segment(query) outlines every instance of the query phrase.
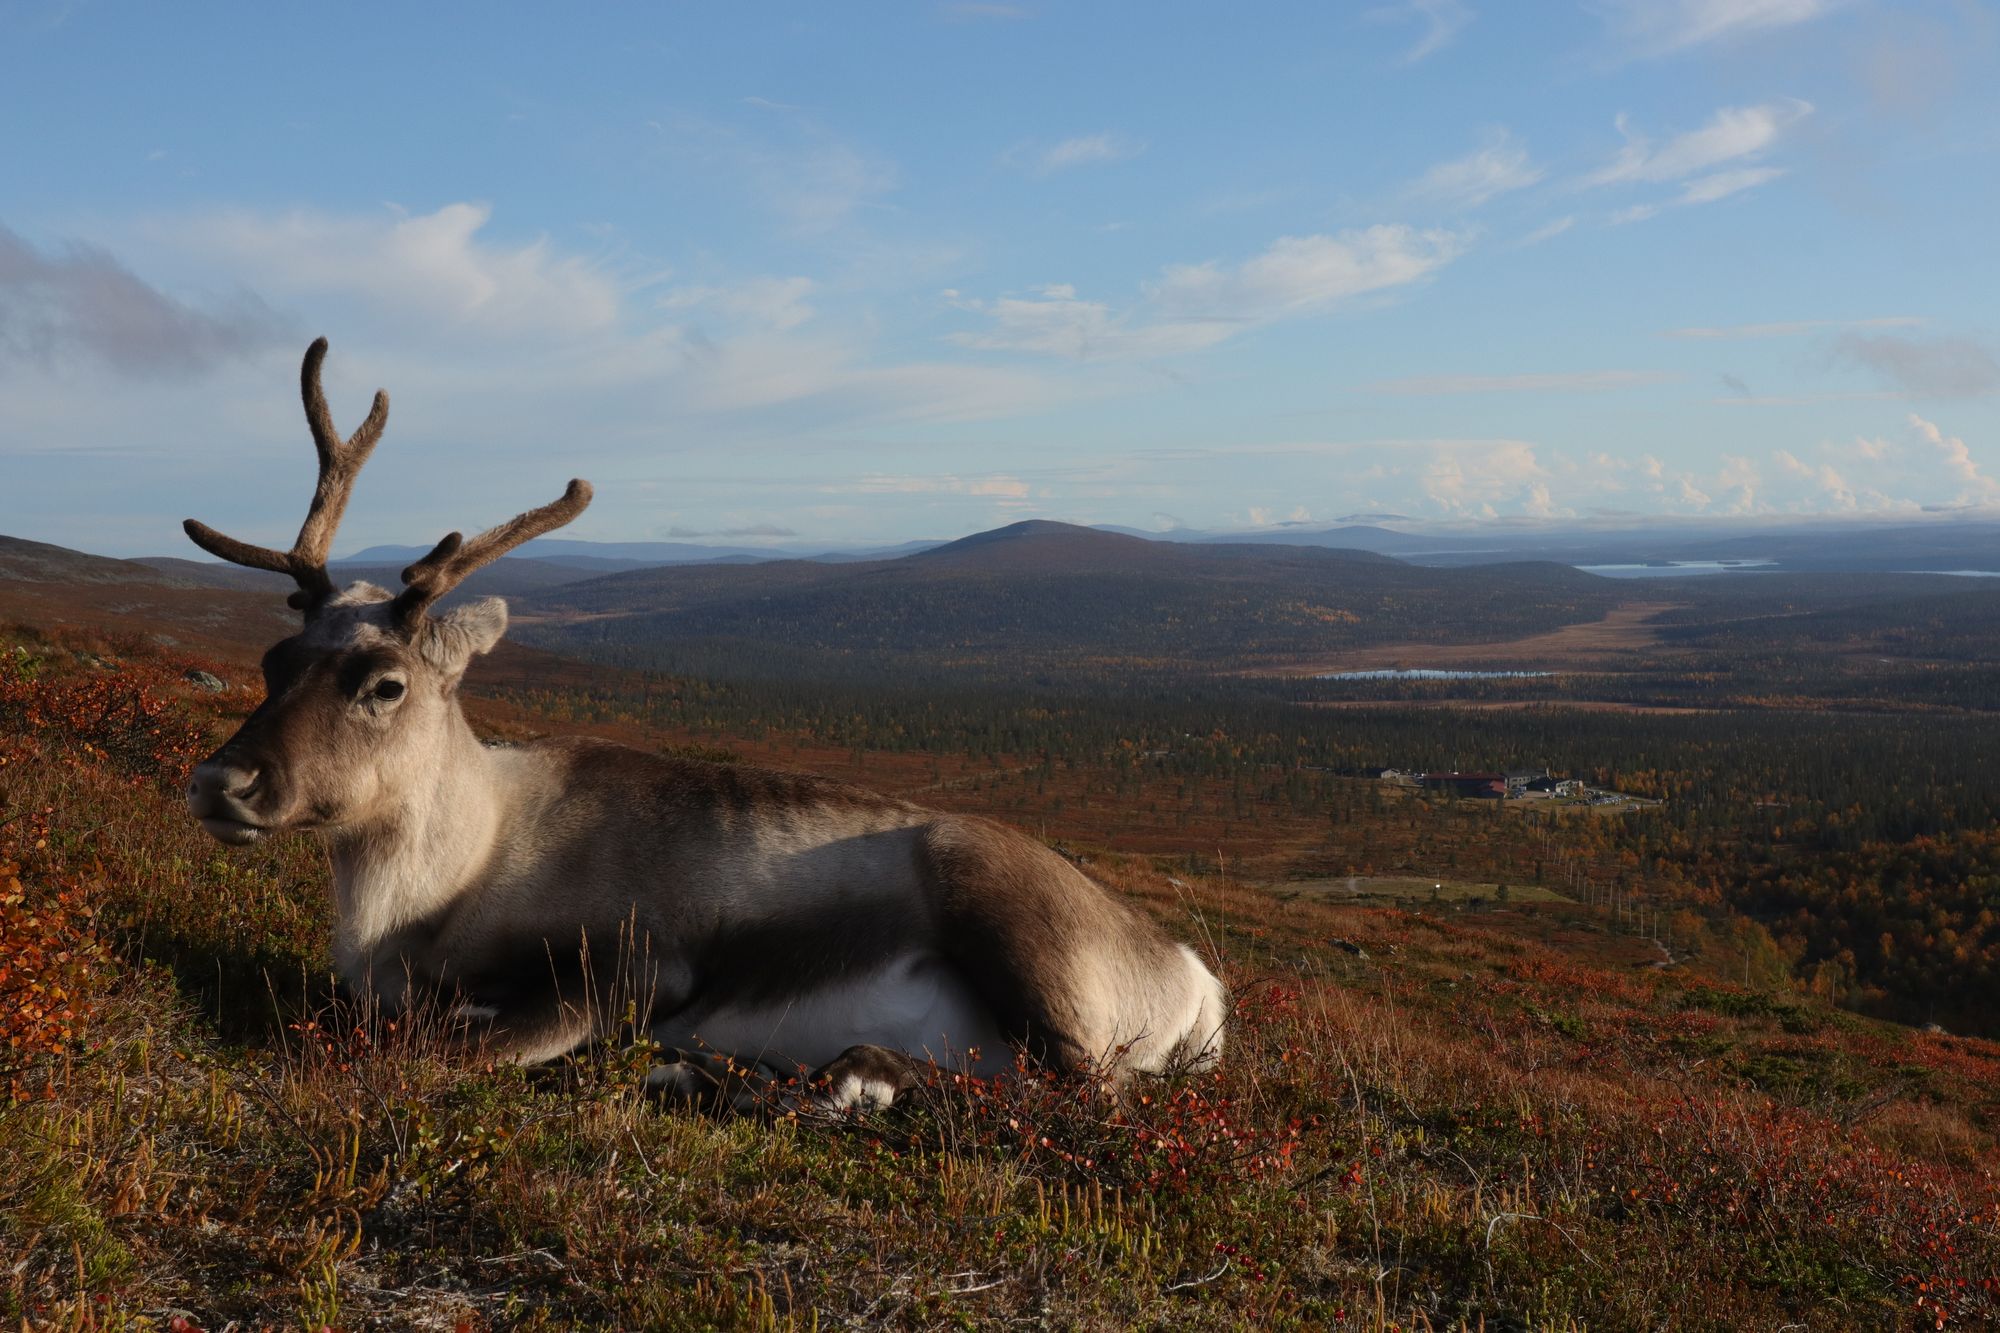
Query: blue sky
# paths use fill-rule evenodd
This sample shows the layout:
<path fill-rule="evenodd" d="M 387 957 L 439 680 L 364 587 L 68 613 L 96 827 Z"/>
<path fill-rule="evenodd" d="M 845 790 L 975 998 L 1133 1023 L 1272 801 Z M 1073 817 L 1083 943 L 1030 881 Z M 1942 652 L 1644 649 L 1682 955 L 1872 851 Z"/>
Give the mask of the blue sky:
<path fill-rule="evenodd" d="M 294 395 L 297 357 L 314 334 L 332 338 L 326 381 L 338 418 L 357 423 L 378 384 L 394 399 L 388 435 L 355 496 L 340 550 L 492 523 L 586 475 L 599 494 L 575 537 L 843 544 L 948 536 L 1029 516 L 1161 528 L 1240 528 L 1386 512 L 1450 526 L 2000 511 L 2000 320 L 1993 220 L 2000 211 L 2000 12 L 1971 0 L 1672 0 L 1515 4 L 1467 0 L 1261 6 L 935 3 L 867 6 L 133 6 L 0 0 L 0 532 L 119 554 L 177 552 L 183 516 L 284 545 L 311 489 L 311 451 Z"/>

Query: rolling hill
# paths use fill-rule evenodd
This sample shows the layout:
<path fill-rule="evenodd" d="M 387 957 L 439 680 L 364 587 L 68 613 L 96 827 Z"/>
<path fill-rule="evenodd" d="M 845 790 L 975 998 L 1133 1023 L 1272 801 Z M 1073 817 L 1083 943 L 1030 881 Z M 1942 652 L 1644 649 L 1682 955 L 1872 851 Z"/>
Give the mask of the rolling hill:
<path fill-rule="evenodd" d="M 1509 637 L 1600 617 L 1618 593 L 1607 581 L 1548 563 L 1447 571 L 1424 569 L 1368 552 L 1310 547 L 1162 542 L 1059 523 L 1028 521 L 985 532 L 899 559 L 832 564 L 792 561 L 651 569 L 567 584 L 521 600 L 522 632 L 545 646 L 651 662 L 684 661 L 684 651 L 699 644 L 708 661 L 718 649 L 770 668 L 797 657 L 967 665 L 1183 662 L 1209 665 L 1244 664 L 1363 643 Z"/>
<path fill-rule="evenodd" d="M 171 571 L 150 567 L 140 562 L 96 556 L 54 545 L 0 535 L 0 582 L 47 584 L 147 584 L 181 587 L 200 586 L 200 580 Z"/>

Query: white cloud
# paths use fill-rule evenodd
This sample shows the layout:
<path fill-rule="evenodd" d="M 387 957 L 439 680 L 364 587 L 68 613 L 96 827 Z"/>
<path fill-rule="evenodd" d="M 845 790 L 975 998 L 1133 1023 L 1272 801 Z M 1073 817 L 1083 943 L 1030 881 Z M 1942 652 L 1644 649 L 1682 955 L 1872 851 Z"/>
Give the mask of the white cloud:
<path fill-rule="evenodd" d="M 1576 219 L 1573 215 L 1568 215 L 1541 226 L 1524 237 L 1520 243 L 1522 247 L 1536 245 L 1568 231 L 1574 226 Z"/>
<path fill-rule="evenodd" d="M 805 301 L 817 287 L 813 280 L 800 276 L 788 277 L 758 277 L 729 287 L 699 286 L 672 289 L 658 300 L 659 307 L 670 310 L 706 310 L 738 323 L 783 331 L 792 329 L 812 318 L 816 311 Z"/>
<path fill-rule="evenodd" d="M 1834 0 L 1612 0 L 1603 6 L 1623 40 L 1641 55 L 1662 55 L 1754 32 L 1788 27 L 1820 17 L 1834 8 Z"/>
<path fill-rule="evenodd" d="M 1423 29 L 1416 42 L 1400 59 L 1403 64 L 1415 64 L 1449 44 L 1475 17 L 1474 11 L 1461 0 L 1401 0 L 1395 4 L 1382 6 L 1367 12 L 1364 17 L 1372 22 L 1418 22 Z"/>
<path fill-rule="evenodd" d="M 1009 165 L 1024 167 L 1039 176 L 1086 166 L 1106 164 L 1125 160 L 1141 154 L 1146 146 L 1144 142 L 1112 130 L 1066 139 L 1046 147 L 1024 144 L 1017 145 L 1003 154 L 1002 161 Z"/>
<path fill-rule="evenodd" d="M 1724 454 L 1717 480 L 1720 490 L 1734 493 L 1726 513 L 1745 514 L 1759 512 L 1757 493 L 1761 485 L 1761 473 L 1753 461 L 1746 457 Z"/>
<path fill-rule="evenodd" d="M 1803 462 L 1786 449 L 1774 450 L 1773 457 L 1788 475 L 1810 483 L 1823 493 L 1835 509 L 1853 511 L 1859 507 L 1860 501 L 1856 493 L 1838 471 L 1828 463 L 1815 467 Z"/>
<path fill-rule="evenodd" d="M 1963 439 L 1947 435 L 1933 422 L 1913 413 L 1908 417 L 1908 423 L 1918 436 L 1937 450 L 1947 471 L 1962 486 L 1957 499 L 1962 503 L 1988 503 L 2000 500 L 2000 481 L 1985 474 L 1975 460 Z"/>
<path fill-rule="evenodd" d="M 1754 339 L 1798 336 L 1839 329 L 1902 327 L 1921 325 L 1924 321 L 1920 318 L 1907 316 L 1892 316 L 1846 320 L 1830 319 L 1789 321 L 1728 326 L 1687 327 L 1665 331 L 1662 336 L 1684 339 L 1719 340 Z"/>
<path fill-rule="evenodd" d="M 848 423 L 951 422 L 1002 418 L 1047 407 L 1064 391 L 1028 373 L 939 362 L 871 364 L 849 338 L 766 331 L 715 341 L 680 335 L 673 339 L 671 358 L 653 349 L 635 347 L 629 364 L 616 370 L 622 383 L 644 385 L 650 373 L 653 388 L 672 394 L 671 402 L 683 412 L 760 417 L 782 408 L 826 426 Z"/>
<path fill-rule="evenodd" d="M 1411 200 L 1452 209 L 1475 209 L 1502 194 L 1523 189 L 1544 179 L 1545 171 L 1531 162 L 1526 147 L 1510 132 L 1503 128 L 1488 132 L 1479 148 L 1469 155 L 1432 166 L 1406 193 Z"/>
<path fill-rule="evenodd" d="M 1033 298 L 1005 297 L 990 302 L 958 298 L 953 305 L 991 318 L 991 330 L 949 335 L 957 345 L 986 350 L 1024 351 L 1087 360 L 1176 355 L 1211 346 L 1249 328 L 1328 310 L 1352 299 L 1417 282 L 1456 257 L 1464 242 L 1454 233 L 1396 225 L 1325 235 L 1280 238 L 1253 258 L 1233 266 L 1213 262 L 1170 266 L 1144 288 L 1142 301 L 1130 311 L 1115 311 L 1105 302 L 1078 299 L 1071 284 L 1048 285 Z"/>
<path fill-rule="evenodd" d="M 1139 315 L 1114 313 L 1106 303 L 1075 299 L 1073 287 L 1063 284 L 1045 287 L 1036 298 L 1002 297 L 989 302 L 962 300 L 955 303 L 960 308 L 989 316 L 993 327 L 980 333 L 961 332 L 948 335 L 951 342 L 971 349 L 1027 352 L 1085 361 L 1176 355 L 1199 350 L 1232 335 L 1238 329 L 1224 324 L 1149 320 Z"/>
<path fill-rule="evenodd" d="M 983 476 L 869 474 L 855 481 L 828 484 L 818 488 L 825 493 L 892 494 L 947 494 L 997 498 L 1004 500 L 1026 500 L 1033 490 L 1029 483 L 1017 477 L 998 474 Z"/>
<path fill-rule="evenodd" d="M 1813 111 L 1812 104 L 1798 99 L 1785 99 L 1758 105 L 1720 109 L 1699 129 L 1686 132 L 1658 145 L 1631 130 L 1628 118 L 1620 115 L 1615 123 L 1627 142 L 1612 162 L 1583 179 L 1586 186 L 1680 181 L 1721 164 L 1760 155 L 1774 145 L 1783 133 Z"/>
<path fill-rule="evenodd" d="M 1674 381 L 1680 377 L 1671 371 L 1601 370 L 1596 371 L 1516 374 L 1512 375 L 1441 375 L 1413 377 L 1377 382 L 1367 386 L 1371 391 L 1386 394 L 1419 396 L 1503 392 L 1573 392 L 1632 388 Z"/>
<path fill-rule="evenodd" d="M 1885 437 L 1857 437 L 1851 444 L 1844 446 L 1832 446 L 1840 451 L 1852 454 L 1857 458 L 1870 462 L 1880 462 L 1899 452 L 1901 446 Z"/>
<path fill-rule="evenodd" d="M 1720 172 L 1697 178 L 1685 184 L 1682 194 L 1673 201 L 1676 206 L 1690 206 L 1711 203 L 1786 175 L 1786 169 L 1777 167 L 1749 167 Z"/>
<path fill-rule="evenodd" d="M 125 234 L 147 271 L 169 271 L 189 290 L 253 293 L 271 292 L 282 332 L 208 368 L 160 361 L 170 373 L 127 390 L 110 353 L 22 362 L 0 399 L 0 441 L 69 453 L 158 437 L 157 421 L 203 418 L 202 448 L 246 479 L 235 489 L 263 488 L 292 455 L 271 445 L 296 433 L 296 357 L 309 336 L 325 331 L 336 346 L 326 377 L 339 416 L 381 384 L 396 396 L 391 433 L 421 447 L 398 449 L 373 471 L 377 480 L 411 468 L 428 480 L 459 473 L 470 504 L 516 471 L 497 463 L 542 454 L 559 440 L 568 466 L 604 481 L 691 448 L 747 447 L 764 455 L 809 450 L 846 431 L 1009 419 L 1104 389 L 1036 370 L 882 356 L 857 322 L 821 334 L 809 320 L 817 286 L 805 276 L 770 276 L 655 292 L 652 278 L 628 280 L 547 240 L 511 245 L 489 240 L 486 209 L 455 204 L 420 217 L 305 213 L 204 215 L 133 224 Z M 121 339 L 152 330 L 175 356 L 199 358 L 211 350 L 184 327 L 146 325 L 119 313 Z M 355 535 L 421 507 L 425 486 L 407 486 L 357 519 Z M 21 311 L 0 282 L 0 351 Z M 599 517 L 639 503 L 629 489 L 621 502 L 607 491 Z M 221 488 L 240 516 L 256 499 Z M 290 333 L 293 308 L 311 308 L 312 322 Z M 129 272 L 106 258 L 90 271 Z"/>
<path fill-rule="evenodd" d="M 1380 225 L 1337 234 L 1279 238 L 1260 254 L 1233 269 L 1215 262 L 1170 266 L 1148 292 L 1160 307 L 1183 317 L 1259 323 L 1323 309 L 1356 296 L 1417 282 L 1462 252 L 1463 239 L 1455 233 L 1396 225 Z"/>
<path fill-rule="evenodd" d="M 160 229 L 170 245 L 202 255 L 264 292 L 287 298 L 360 298 L 376 308 L 439 325 L 501 335 L 572 334 L 609 327 L 618 317 L 621 293 L 615 278 L 582 258 L 559 253 L 546 238 L 509 246 L 482 238 L 492 213 L 486 204 L 460 202 L 423 214 L 341 215 L 304 211 L 275 216 L 235 211 L 195 218 Z"/>
<path fill-rule="evenodd" d="M 1695 485 L 1692 476 L 1681 476 L 1675 480 L 1675 496 L 1679 503 L 1698 510 L 1706 510 L 1713 502 L 1712 497 Z"/>
<path fill-rule="evenodd" d="M 1547 512 L 1550 506 L 1547 485 L 1548 472 L 1539 461 L 1534 445 L 1516 441 L 1491 441 L 1474 448 L 1436 449 L 1422 467 L 1417 483 L 1421 494 L 1435 506 L 1455 516 L 1498 517 L 1502 506 L 1511 504 L 1525 512 Z"/>
<path fill-rule="evenodd" d="M 1247 512 L 1249 527 L 1265 527 L 1279 524 L 1292 525 L 1311 522 L 1311 513 L 1307 506 L 1300 504 L 1286 512 L 1274 506 L 1250 506 Z"/>

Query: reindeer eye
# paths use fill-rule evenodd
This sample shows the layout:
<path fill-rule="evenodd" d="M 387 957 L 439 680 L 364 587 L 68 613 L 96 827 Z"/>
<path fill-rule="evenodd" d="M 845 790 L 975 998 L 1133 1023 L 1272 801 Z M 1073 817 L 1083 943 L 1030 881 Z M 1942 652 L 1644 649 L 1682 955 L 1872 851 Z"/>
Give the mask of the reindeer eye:
<path fill-rule="evenodd" d="M 404 695 L 406 688 L 403 682 L 393 679 L 384 679 L 375 686 L 373 693 L 380 699 L 391 701 L 398 699 Z"/>

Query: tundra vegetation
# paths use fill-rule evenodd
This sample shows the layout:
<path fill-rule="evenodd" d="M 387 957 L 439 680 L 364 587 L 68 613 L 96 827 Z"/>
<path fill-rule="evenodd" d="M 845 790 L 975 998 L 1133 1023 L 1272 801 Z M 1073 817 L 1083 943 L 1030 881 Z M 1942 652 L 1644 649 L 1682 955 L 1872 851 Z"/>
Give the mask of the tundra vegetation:
<path fill-rule="evenodd" d="M 1891 964 L 1906 948 L 1942 967 L 1990 967 L 1991 784 L 1977 781 L 1992 723 L 1972 712 L 1924 729 L 1858 713 L 1815 732 L 1816 709 L 1746 709 L 1720 735 L 1694 715 L 1302 709 L 1290 685 L 1153 692 L 1150 704 L 987 689 L 902 694 L 620 670 L 514 650 L 473 672 L 471 715 L 489 738 L 586 731 L 650 746 L 830 771 L 948 808 L 984 811 L 1043 835 L 1214 962 L 1234 995 L 1230 1057 L 1220 1069 L 1143 1083 L 1121 1098 L 1033 1070 L 988 1082 L 941 1076 L 881 1115 L 716 1118 L 660 1109 L 642 1094 L 646 1047 L 608 1042 L 554 1066 L 524 1070 L 451 1053 L 423 1017 L 390 1021 L 344 1008 L 329 984 L 327 870 L 302 838 L 225 851 L 184 816 L 184 775 L 258 699 L 249 646 L 43 628 L 0 631 L 0 1316 L 32 1328 L 659 1327 L 1504 1328 L 1977 1327 L 2000 1320 L 2000 1044 L 1863 1017 L 1925 996 Z M 1634 815 L 1544 814 L 1400 791 L 1338 771 L 1364 763 L 1508 764 L 1525 757 L 1666 800 Z M 1429 875 L 1548 890 L 1495 901 L 1347 902 L 1285 881 Z M 1821 940 L 1786 904 L 1852 908 Z"/>

